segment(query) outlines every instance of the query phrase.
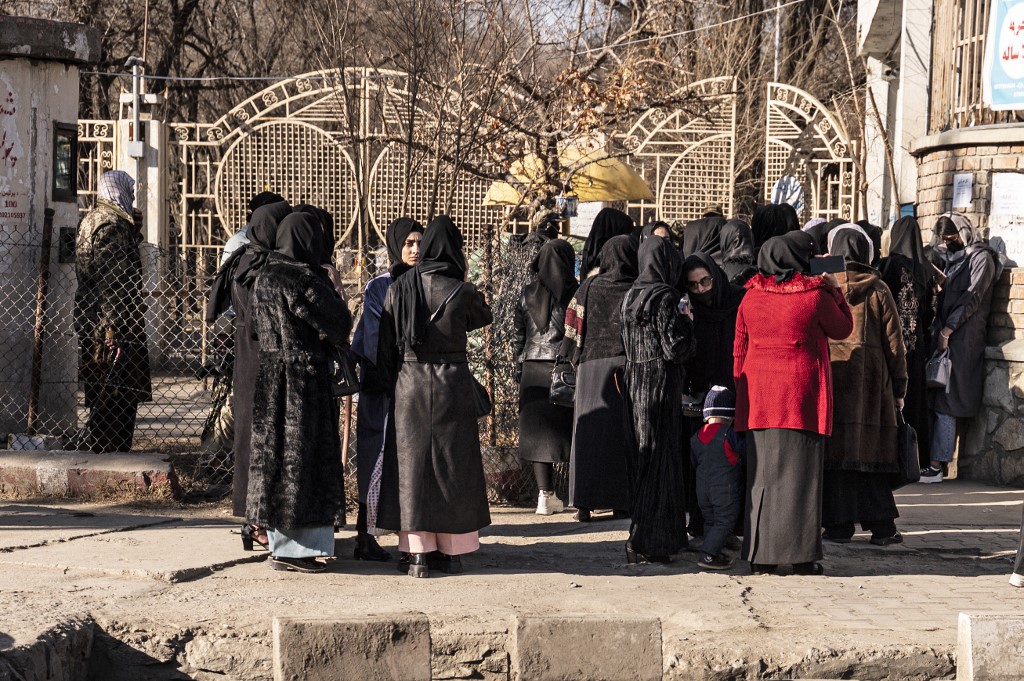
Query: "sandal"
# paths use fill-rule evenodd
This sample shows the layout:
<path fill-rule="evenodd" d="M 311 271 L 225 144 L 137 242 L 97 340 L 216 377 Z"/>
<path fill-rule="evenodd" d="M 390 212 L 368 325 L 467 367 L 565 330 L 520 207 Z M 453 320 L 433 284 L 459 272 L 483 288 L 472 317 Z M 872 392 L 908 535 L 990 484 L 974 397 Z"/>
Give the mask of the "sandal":
<path fill-rule="evenodd" d="M 247 523 L 242 525 L 241 536 L 244 551 L 254 551 L 254 542 L 269 551 L 269 542 L 265 530 L 257 525 Z"/>

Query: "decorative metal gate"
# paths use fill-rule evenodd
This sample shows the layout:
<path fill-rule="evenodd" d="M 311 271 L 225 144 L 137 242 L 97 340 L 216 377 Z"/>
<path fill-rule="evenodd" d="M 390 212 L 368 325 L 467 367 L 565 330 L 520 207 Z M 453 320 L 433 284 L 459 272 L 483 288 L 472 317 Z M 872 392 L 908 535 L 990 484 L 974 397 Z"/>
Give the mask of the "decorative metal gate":
<path fill-rule="evenodd" d="M 801 219 L 816 217 L 856 220 L 857 214 L 855 195 L 856 166 L 853 160 L 854 144 L 838 120 L 821 102 L 803 90 L 779 83 L 768 83 L 767 90 L 765 179 L 765 200 L 771 201 L 777 184 L 785 177 L 794 177 L 803 197 Z"/>
<path fill-rule="evenodd" d="M 656 198 L 655 203 L 641 202 L 627 204 L 631 213 L 643 224 L 655 218 L 671 223 L 683 223 L 700 218 L 702 209 L 709 204 L 719 204 L 728 216 L 732 214 L 733 204 L 737 96 L 735 77 L 719 77 L 693 83 L 676 95 L 692 106 L 672 110 L 652 109 L 641 116 L 628 131 L 613 137 L 629 155 L 626 160 L 648 181 Z"/>

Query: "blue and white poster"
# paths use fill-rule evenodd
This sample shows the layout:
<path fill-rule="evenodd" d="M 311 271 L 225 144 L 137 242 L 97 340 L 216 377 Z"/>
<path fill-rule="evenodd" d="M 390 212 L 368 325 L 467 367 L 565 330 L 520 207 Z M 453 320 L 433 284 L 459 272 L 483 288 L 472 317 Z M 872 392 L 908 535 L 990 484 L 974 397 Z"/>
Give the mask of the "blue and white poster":
<path fill-rule="evenodd" d="M 1024 0 L 993 0 L 990 12 L 983 75 L 983 101 L 994 111 L 1024 109 Z"/>

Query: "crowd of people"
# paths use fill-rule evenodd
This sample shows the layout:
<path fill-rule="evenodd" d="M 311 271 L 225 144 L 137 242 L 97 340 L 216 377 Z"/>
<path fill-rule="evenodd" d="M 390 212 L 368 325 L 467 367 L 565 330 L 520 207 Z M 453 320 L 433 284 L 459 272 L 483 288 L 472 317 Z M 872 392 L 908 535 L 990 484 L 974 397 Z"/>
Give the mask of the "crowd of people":
<path fill-rule="evenodd" d="M 668 562 L 684 548 L 699 546 L 702 569 L 729 569 L 736 549 L 755 573 L 774 573 L 786 564 L 796 574 L 821 575 L 822 541 L 849 542 L 858 523 L 878 546 L 902 542 L 893 491 L 899 424 L 905 419 L 918 433 L 922 482 L 941 482 L 955 446 L 957 419 L 976 416 L 981 404 L 986 322 L 1002 261 L 962 214 L 939 217 L 927 245 L 915 217 L 902 217 L 886 234 L 870 223 L 815 219 L 800 227 L 795 209 L 781 203 L 758 208 L 750 223 L 727 219 L 715 205 L 677 234 L 661 221 L 637 228 L 626 213 L 607 207 L 597 215 L 579 258 L 551 218 L 530 233 L 531 278 L 516 291 L 514 357 L 520 382 L 520 458 L 531 465 L 538 488 L 537 514 L 551 515 L 573 506 L 576 521 L 589 522 L 601 510 L 630 521 L 625 553 L 628 562 Z M 229 241 L 210 293 L 207 317 L 233 316 L 234 514 L 243 518 L 242 547 L 265 546 L 275 569 L 319 573 L 334 554 L 334 531 L 346 521 L 338 393 L 346 357 L 358 363 L 356 560 L 386 561 L 393 558 L 374 538 L 385 531 L 399 533 L 399 570 L 415 577 L 463 571 L 460 557 L 479 548 L 479 531 L 490 523 L 477 423 L 491 407 L 467 360 L 467 334 L 493 322 L 487 300 L 467 279 L 463 236 L 448 216 L 438 216 L 425 227 L 407 216 L 393 221 L 385 233 L 390 268 L 368 283 L 356 328 L 333 260 L 333 221 L 328 212 L 265 192 L 250 201 L 247 225 Z M 84 448 L 129 450 L 135 408 L 150 392 L 140 298 L 115 283 L 141 275 L 131 179 L 115 170 L 101 181 L 99 205 L 79 230 L 77 320 L 90 418 L 80 437 Z M 929 388 L 925 365 L 937 353 L 945 353 L 954 368 L 945 389 Z M 555 371 L 575 376 L 572 406 L 550 399 Z M 569 463 L 568 500 L 557 497 L 552 466 Z M 123 375 L 112 381 L 110 368 L 120 360 Z"/>

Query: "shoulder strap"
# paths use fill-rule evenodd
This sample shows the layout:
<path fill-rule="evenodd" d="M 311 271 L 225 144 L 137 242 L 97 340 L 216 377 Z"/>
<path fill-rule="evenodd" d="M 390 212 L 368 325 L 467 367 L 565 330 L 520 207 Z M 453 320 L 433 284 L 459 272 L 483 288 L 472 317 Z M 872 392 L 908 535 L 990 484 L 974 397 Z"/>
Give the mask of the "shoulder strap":
<path fill-rule="evenodd" d="M 461 282 L 456 285 L 446 298 L 434 312 L 428 320 L 428 324 L 435 322 L 437 318 L 441 315 L 446 307 L 462 289 L 466 282 Z"/>

